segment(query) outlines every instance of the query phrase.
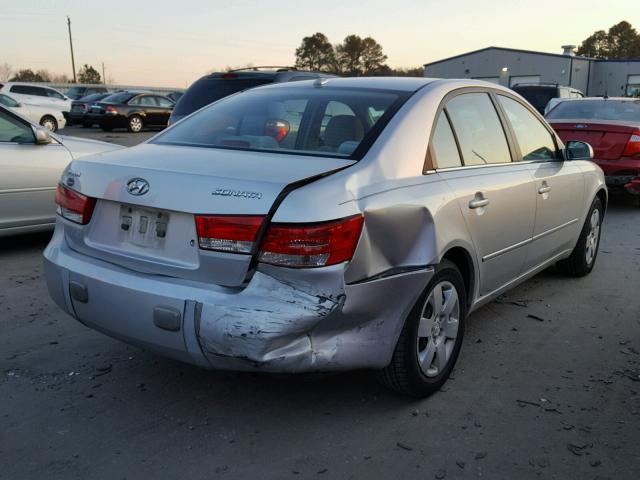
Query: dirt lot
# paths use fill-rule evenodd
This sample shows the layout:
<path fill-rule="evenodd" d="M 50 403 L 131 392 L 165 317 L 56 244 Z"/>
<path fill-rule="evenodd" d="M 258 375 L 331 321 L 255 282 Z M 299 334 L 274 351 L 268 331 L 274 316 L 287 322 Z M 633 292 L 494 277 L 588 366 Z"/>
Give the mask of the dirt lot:
<path fill-rule="evenodd" d="M 301 478 L 374 478 L 605 479 L 640 479 L 640 208 L 627 199 L 613 199 L 605 219 L 600 256 L 590 277 L 568 280 L 551 268 L 470 316 L 462 354 L 453 377 L 443 390 L 426 400 L 417 401 L 393 395 L 377 385 L 368 372 L 299 377 L 211 372 L 169 361 L 94 332 L 62 313 L 47 296 L 40 257 L 49 235 L 21 236 L 0 242 L 0 479 L 41 479 L 251 478 L 264 479 Z M 147 136 L 116 132 L 108 134 L 72 128 L 62 133 L 89 135 L 129 144 Z"/>

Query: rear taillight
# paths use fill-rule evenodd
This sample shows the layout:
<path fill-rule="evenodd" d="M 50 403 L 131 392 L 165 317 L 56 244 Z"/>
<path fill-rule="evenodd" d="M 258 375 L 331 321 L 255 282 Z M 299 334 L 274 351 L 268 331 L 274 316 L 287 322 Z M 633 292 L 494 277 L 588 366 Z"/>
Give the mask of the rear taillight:
<path fill-rule="evenodd" d="M 234 216 L 222 215 L 218 216 L 204 215 L 195 216 L 196 225 L 200 248 L 204 249 L 235 253 L 249 254 L 253 252 L 256 239 L 260 228 L 264 220 L 264 216 Z"/>
<path fill-rule="evenodd" d="M 640 130 L 634 130 L 627 143 L 624 151 L 622 156 L 635 156 L 640 154 Z"/>
<path fill-rule="evenodd" d="M 286 137 L 289 132 L 290 128 L 289 122 L 282 120 L 273 119 L 265 121 L 264 131 L 264 135 L 273 137 L 276 141 L 280 142 Z"/>
<path fill-rule="evenodd" d="M 363 217 L 359 215 L 353 217 L 317 224 L 306 225 L 292 224 L 272 224 L 267 231 L 266 237 L 261 247 L 260 262 L 290 267 L 319 267 L 332 265 L 351 260 L 359 239 L 363 223 Z"/>
<path fill-rule="evenodd" d="M 90 221 L 96 202 L 95 198 L 88 197 L 68 188 L 61 184 L 58 184 L 56 192 L 55 199 L 57 206 L 57 213 L 66 219 L 76 223 L 84 225 Z"/>
<path fill-rule="evenodd" d="M 107 105 L 105 109 L 105 113 L 110 114 L 116 114 L 118 113 L 117 109 L 113 106 L 111 105 Z"/>

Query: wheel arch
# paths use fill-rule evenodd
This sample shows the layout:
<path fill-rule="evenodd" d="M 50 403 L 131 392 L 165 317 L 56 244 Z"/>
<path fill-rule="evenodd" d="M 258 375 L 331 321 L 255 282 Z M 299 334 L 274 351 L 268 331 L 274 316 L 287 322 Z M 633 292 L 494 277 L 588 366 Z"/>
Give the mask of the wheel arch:
<path fill-rule="evenodd" d="M 459 269 L 464 281 L 466 292 L 467 307 L 470 308 L 473 302 L 475 288 L 477 283 L 476 276 L 476 268 L 470 252 L 465 248 L 456 244 L 447 249 L 442 256 L 440 261 L 447 260 L 453 263 Z"/>
<path fill-rule="evenodd" d="M 608 193 L 605 188 L 600 188 L 596 193 L 596 195 L 600 200 L 602 204 L 603 208 L 603 217 L 605 213 L 606 214 L 608 199 Z"/>

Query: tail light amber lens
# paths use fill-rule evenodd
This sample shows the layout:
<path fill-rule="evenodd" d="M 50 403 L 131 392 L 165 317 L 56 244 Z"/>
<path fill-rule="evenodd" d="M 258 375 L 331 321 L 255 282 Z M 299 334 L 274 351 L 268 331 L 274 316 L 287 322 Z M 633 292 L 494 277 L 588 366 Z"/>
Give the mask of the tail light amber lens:
<path fill-rule="evenodd" d="M 59 183 L 56 192 L 55 199 L 57 206 L 57 213 L 64 218 L 73 222 L 83 225 L 89 223 L 96 203 L 96 199 L 81 194 Z"/>
<path fill-rule="evenodd" d="M 640 155 L 640 130 L 634 130 L 628 141 L 622 156 L 633 156 Z"/>

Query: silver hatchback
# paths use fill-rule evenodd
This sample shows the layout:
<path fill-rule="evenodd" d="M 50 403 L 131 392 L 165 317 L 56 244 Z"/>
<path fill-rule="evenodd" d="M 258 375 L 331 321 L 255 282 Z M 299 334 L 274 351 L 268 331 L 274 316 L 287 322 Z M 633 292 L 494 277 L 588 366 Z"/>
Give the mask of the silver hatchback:
<path fill-rule="evenodd" d="M 209 368 L 277 372 L 325 371 L 364 368 L 379 370 L 381 381 L 401 392 L 419 397 L 431 393 L 445 382 L 458 357 L 468 313 L 554 263 L 570 275 L 587 275 L 594 266 L 607 196 L 602 171 L 590 161 L 591 147 L 579 141 L 564 145 L 538 113 L 513 91 L 480 81 L 395 78 L 334 79 L 265 86 L 227 98 L 193 114 L 138 147 L 71 162 L 57 189 L 58 217 L 55 233 L 44 254 L 49 291 L 58 305 L 88 327 L 180 360 Z"/>

